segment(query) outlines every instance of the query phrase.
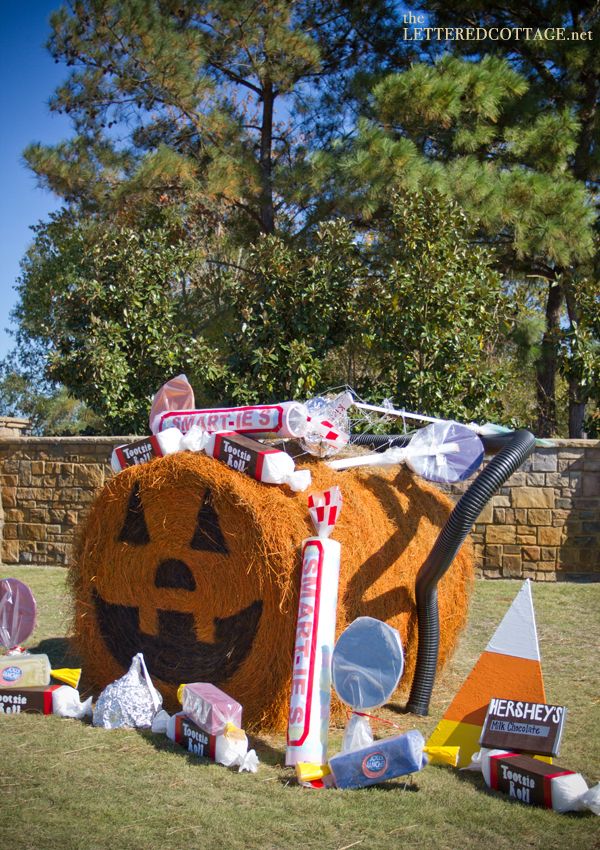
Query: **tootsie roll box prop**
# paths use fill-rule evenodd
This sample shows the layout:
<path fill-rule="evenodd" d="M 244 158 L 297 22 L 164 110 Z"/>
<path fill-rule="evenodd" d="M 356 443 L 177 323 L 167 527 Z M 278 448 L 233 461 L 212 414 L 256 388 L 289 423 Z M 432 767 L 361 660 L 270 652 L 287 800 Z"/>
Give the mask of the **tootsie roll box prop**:
<path fill-rule="evenodd" d="M 212 682 L 243 704 L 246 729 L 286 729 L 301 568 L 299 544 L 313 532 L 306 509 L 306 495 L 256 481 L 203 454 L 182 452 L 125 469 L 108 481 L 92 506 L 69 577 L 75 598 L 75 643 L 90 680 L 99 688 L 123 675 L 136 652 L 142 652 L 167 708 L 175 709 L 177 688 L 183 682 Z M 416 657 L 417 624 L 414 597 L 415 577 L 451 510 L 450 499 L 402 468 L 399 472 L 358 470 L 345 473 L 343 483 L 344 509 L 334 532 L 345 553 L 341 563 L 336 630 L 338 634 L 358 616 L 373 616 L 397 627 L 406 650 L 405 686 L 411 685 Z M 469 545 L 465 546 L 440 584 L 440 664 L 450 655 L 465 621 L 473 568 Z M 318 461 L 310 464 L 315 491 L 341 483 L 338 475 Z"/>

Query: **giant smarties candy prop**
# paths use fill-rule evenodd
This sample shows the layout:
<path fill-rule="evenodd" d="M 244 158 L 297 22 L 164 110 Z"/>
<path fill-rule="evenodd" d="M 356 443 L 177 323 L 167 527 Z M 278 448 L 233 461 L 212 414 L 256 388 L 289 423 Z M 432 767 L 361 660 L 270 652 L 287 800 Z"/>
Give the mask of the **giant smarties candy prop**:
<path fill-rule="evenodd" d="M 327 491 L 309 496 L 309 511 L 318 536 L 304 540 L 302 547 L 302 568 L 292 672 L 292 682 L 286 756 L 286 765 L 295 765 L 299 762 L 325 764 L 327 755 L 327 745 L 331 691 L 331 658 L 334 645 L 341 548 L 339 542 L 328 539 L 340 513 L 342 500 L 340 488 L 333 487 Z"/>

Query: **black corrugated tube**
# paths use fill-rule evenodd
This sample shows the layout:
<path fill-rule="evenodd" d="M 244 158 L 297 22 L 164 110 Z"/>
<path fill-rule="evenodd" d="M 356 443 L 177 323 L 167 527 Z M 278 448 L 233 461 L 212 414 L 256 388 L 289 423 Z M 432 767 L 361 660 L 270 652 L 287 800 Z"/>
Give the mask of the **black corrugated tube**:
<path fill-rule="evenodd" d="M 515 471 L 524 463 L 535 447 L 535 438 L 528 430 L 520 430 L 511 434 L 507 442 L 477 477 L 455 506 L 439 535 L 430 554 L 419 571 L 416 582 L 416 598 L 418 622 L 418 650 L 415 674 L 406 710 L 422 716 L 427 715 L 436 672 L 439 644 L 439 618 L 437 588 L 438 583 L 451 565 L 460 547 L 483 508 L 492 496 Z M 492 450 L 498 446 L 490 445 Z"/>
<path fill-rule="evenodd" d="M 371 448 L 377 451 L 382 451 L 392 447 L 402 447 L 407 445 L 415 434 L 392 435 L 370 434 L 352 434 L 349 441 L 354 445 L 362 446 L 366 448 Z"/>

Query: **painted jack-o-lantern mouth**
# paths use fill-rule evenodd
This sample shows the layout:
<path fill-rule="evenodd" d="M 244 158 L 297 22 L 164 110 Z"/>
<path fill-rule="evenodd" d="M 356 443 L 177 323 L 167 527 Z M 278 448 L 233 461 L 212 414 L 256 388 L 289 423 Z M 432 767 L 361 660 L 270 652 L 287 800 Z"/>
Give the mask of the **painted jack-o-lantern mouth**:
<path fill-rule="evenodd" d="M 214 629 L 214 642 L 197 640 L 195 614 L 185 611 L 157 609 L 157 635 L 148 634 L 140 629 L 140 607 L 107 602 L 94 587 L 92 594 L 99 631 L 108 650 L 121 666 L 127 668 L 133 655 L 143 651 L 149 670 L 160 680 L 174 684 L 190 681 L 225 681 L 233 675 L 248 656 L 258 629 L 263 607 L 262 600 L 256 600 L 236 613 L 225 617 L 215 617 L 212 622 Z M 190 545 L 191 550 L 212 552 L 225 555 L 229 552 L 212 503 L 211 492 L 207 490 L 198 515 L 197 523 Z M 130 495 L 125 520 L 118 537 L 119 542 L 135 546 L 144 546 L 150 542 L 138 486 L 134 485 Z M 154 579 L 155 588 L 174 588 L 180 592 L 197 592 L 196 581 L 190 568 L 184 561 L 170 558 L 159 562 Z"/>

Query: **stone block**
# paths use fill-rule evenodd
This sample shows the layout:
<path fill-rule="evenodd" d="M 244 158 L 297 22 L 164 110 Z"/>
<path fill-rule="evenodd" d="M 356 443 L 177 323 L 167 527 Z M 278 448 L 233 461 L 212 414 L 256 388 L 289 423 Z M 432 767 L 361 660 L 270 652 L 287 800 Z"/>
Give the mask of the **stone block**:
<path fill-rule="evenodd" d="M 6 523 L 10 522 L 17 523 L 22 522 L 25 517 L 23 510 L 15 508 L 10 508 L 5 511 L 5 516 L 4 518 Z"/>
<path fill-rule="evenodd" d="M 557 449 L 552 448 L 550 449 L 537 449 L 531 457 L 531 468 L 533 472 L 555 472 L 558 467 L 558 454 Z"/>
<path fill-rule="evenodd" d="M 538 561 L 540 558 L 541 551 L 539 547 L 535 546 L 523 546 L 522 551 L 522 559 L 525 561 Z"/>
<path fill-rule="evenodd" d="M 484 556 L 485 566 L 501 566 L 502 547 L 498 545 L 487 545 L 484 550 Z"/>
<path fill-rule="evenodd" d="M 502 525 L 506 522 L 506 515 L 507 509 L 503 508 L 495 508 L 493 511 L 493 522 L 497 524 Z M 489 521 L 492 522 L 491 518 Z"/>
<path fill-rule="evenodd" d="M 557 561 L 557 554 L 558 550 L 557 547 L 542 547 L 540 556 L 541 560 L 546 561 Z"/>
<path fill-rule="evenodd" d="M 31 471 L 32 475 L 37 476 L 43 475 L 45 470 L 45 463 L 42 461 L 31 461 Z"/>
<path fill-rule="evenodd" d="M 517 577 L 521 576 L 522 568 L 522 564 L 520 556 L 516 555 L 505 555 L 502 560 L 502 572 L 504 577 Z"/>
<path fill-rule="evenodd" d="M 600 496 L 600 475 L 594 474 L 590 475 L 588 474 L 583 477 L 581 492 L 584 497 Z"/>
<path fill-rule="evenodd" d="M 516 531 L 514 527 L 508 526 L 488 526 L 486 530 L 486 543 L 491 544 L 516 543 Z"/>
<path fill-rule="evenodd" d="M 494 521 L 494 508 L 492 500 L 485 505 L 478 518 L 478 523 L 486 524 L 490 523 Z"/>
<path fill-rule="evenodd" d="M 556 569 L 556 563 L 553 559 L 552 561 L 539 561 L 537 565 L 537 570 L 544 572 L 554 572 Z"/>
<path fill-rule="evenodd" d="M 537 539 L 540 546 L 560 546 L 563 538 L 563 531 L 561 528 L 549 527 L 538 527 L 537 532 Z"/>
<path fill-rule="evenodd" d="M 517 540 L 520 545 L 535 545 L 537 541 L 537 536 L 536 538 L 535 532 L 527 534 L 517 534 Z"/>
<path fill-rule="evenodd" d="M 515 508 L 553 508 L 555 501 L 555 495 L 553 490 L 547 488 L 517 487 L 513 490 L 512 503 Z"/>
<path fill-rule="evenodd" d="M 44 540 L 46 533 L 46 524 L 38 524 L 24 523 L 19 526 L 19 532 L 21 539 L 25 541 L 36 540 Z"/>
<path fill-rule="evenodd" d="M 551 524 L 552 520 L 553 512 L 547 509 L 530 508 L 527 512 L 527 521 L 533 525 L 543 525 L 547 526 Z"/>
<path fill-rule="evenodd" d="M 526 475 L 526 479 L 525 484 L 532 487 L 541 487 L 545 486 L 546 482 L 546 475 L 543 473 L 530 473 Z"/>
<path fill-rule="evenodd" d="M 3 490 L 2 495 L 2 503 L 4 508 L 16 507 L 17 503 L 17 489 L 11 487 Z"/>
<path fill-rule="evenodd" d="M 101 469 L 95 466 L 89 465 L 82 465 L 75 468 L 74 479 L 77 485 L 88 488 L 95 488 L 100 487 L 103 483 L 103 474 Z"/>
<path fill-rule="evenodd" d="M 19 559 L 20 547 L 17 540 L 9 540 L 5 539 L 3 542 L 2 551 L 2 561 L 6 564 L 19 564 Z"/>

